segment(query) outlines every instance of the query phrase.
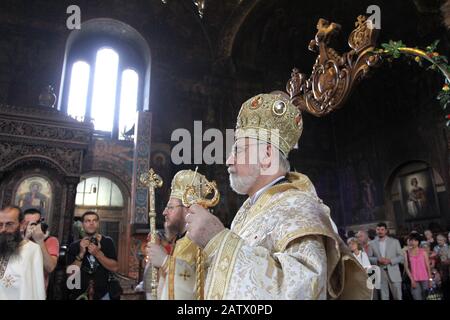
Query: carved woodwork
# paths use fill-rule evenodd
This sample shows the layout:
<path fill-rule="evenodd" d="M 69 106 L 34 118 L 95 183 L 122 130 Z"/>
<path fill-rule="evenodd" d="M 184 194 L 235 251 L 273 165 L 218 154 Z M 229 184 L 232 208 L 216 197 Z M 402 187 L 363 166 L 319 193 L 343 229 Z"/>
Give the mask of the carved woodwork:
<path fill-rule="evenodd" d="M 329 46 L 330 42 L 341 29 L 340 24 L 332 23 L 324 19 L 320 19 L 317 25 L 318 32 L 309 45 L 310 50 L 319 54 L 313 67 L 313 71 L 309 78 L 304 74 L 300 73 L 298 69 L 294 69 L 287 84 L 286 89 L 293 103 L 301 110 L 318 117 L 324 116 L 342 107 L 357 83 L 366 77 L 371 68 L 377 66 L 381 60 L 380 55 L 374 51 L 378 34 L 378 30 L 372 27 L 371 21 L 364 16 L 359 16 L 356 23 L 356 27 L 350 35 L 348 41 L 351 50 L 341 55 L 335 50 Z"/>

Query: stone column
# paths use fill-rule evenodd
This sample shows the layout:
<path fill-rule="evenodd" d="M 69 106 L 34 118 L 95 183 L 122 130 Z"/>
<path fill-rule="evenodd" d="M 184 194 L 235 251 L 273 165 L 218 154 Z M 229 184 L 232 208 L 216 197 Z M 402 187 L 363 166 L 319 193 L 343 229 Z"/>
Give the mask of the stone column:
<path fill-rule="evenodd" d="M 61 239 L 61 243 L 65 243 L 69 244 L 68 242 L 70 238 L 72 231 L 72 227 L 75 208 L 75 201 L 77 189 L 77 186 L 80 180 L 79 177 L 67 177 L 65 181 L 64 193 L 62 199 L 59 233 L 59 239 Z"/>

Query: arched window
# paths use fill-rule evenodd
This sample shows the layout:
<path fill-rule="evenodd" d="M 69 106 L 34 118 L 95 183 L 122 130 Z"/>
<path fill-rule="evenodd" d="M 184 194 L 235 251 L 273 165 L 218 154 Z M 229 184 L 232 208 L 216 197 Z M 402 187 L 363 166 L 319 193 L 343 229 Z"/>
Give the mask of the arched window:
<path fill-rule="evenodd" d="M 136 108 L 137 104 L 137 100 L 139 76 L 137 72 L 130 69 L 128 69 L 122 72 L 122 84 L 120 97 L 121 97 L 120 103 L 119 124 L 119 134 L 123 136 L 125 132 L 129 131 L 135 123 L 135 114 L 128 111 Z"/>
<path fill-rule="evenodd" d="M 103 207 L 124 207 L 124 201 L 122 193 L 119 188 L 114 182 L 107 178 L 98 176 L 97 176 L 84 179 L 79 183 L 77 189 L 77 193 L 75 202 L 76 206 Z"/>
<path fill-rule="evenodd" d="M 61 84 L 60 97 L 58 108 L 79 121 L 92 122 L 97 133 L 121 139 L 127 138 L 132 130 L 135 122 L 136 112 L 148 110 L 150 74 L 150 51 L 146 42 L 136 30 L 122 22 L 111 19 L 96 19 L 83 23 L 81 30 L 76 30 L 72 32 L 67 41 L 65 59 Z"/>

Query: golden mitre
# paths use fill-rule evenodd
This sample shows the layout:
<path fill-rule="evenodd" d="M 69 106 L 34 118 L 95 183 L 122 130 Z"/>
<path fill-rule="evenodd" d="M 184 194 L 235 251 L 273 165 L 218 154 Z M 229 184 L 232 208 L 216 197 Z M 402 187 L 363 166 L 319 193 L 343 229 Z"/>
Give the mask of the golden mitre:
<path fill-rule="evenodd" d="M 283 93 L 272 93 L 270 94 L 260 94 L 246 101 L 242 106 L 237 119 L 236 132 L 235 136 L 236 140 L 242 138 L 253 138 L 270 143 L 276 147 L 287 157 L 289 153 L 297 144 L 301 136 L 303 129 L 303 125 L 302 116 L 300 110 L 294 105 L 290 101 Z"/>
<path fill-rule="evenodd" d="M 190 170 L 180 170 L 174 177 L 172 181 L 170 198 L 175 198 L 183 200 L 183 196 L 187 188 L 191 186 L 195 189 L 197 195 L 201 197 L 206 197 L 208 193 L 207 185 L 208 181 L 205 176 L 197 172 Z"/>

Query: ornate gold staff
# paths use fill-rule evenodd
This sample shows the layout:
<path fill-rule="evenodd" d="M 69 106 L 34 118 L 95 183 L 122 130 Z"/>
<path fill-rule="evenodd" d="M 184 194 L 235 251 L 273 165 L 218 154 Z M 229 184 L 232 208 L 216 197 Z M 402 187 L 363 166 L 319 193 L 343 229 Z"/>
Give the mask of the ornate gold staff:
<path fill-rule="evenodd" d="M 220 199 L 220 195 L 215 181 L 210 182 L 207 180 L 203 182 L 202 180 L 198 191 L 194 186 L 195 176 L 197 175 L 198 167 L 196 167 L 195 173 L 190 186 L 187 187 L 182 197 L 182 202 L 184 206 L 188 207 L 194 204 L 197 204 L 205 208 L 211 208 L 215 206 L 219 203 Z M 196 280 L 197 300 L 204 300 L 204 266 L 203 255 L 202 251 L 199 247 L 197 251 L 196 264 Z M 204 198 L 213 192 L 213 197 L 210 199 Z M 202 197 L 202 188 L 205 187 L 204 192 L 205 197 Z"/>
<path fill-rule="evenodd" d="M 156 229 L 156 222 L 155 199 L 155 188 L 161 188 L 163 184 L 163 180 L 159 175 L 155 173 L 153 169 L 150 169 L 148 173 L 145 173 L 140 176 L 140 182 L 148 187 L 149 191 L 149 218 L 150 230 L 151 236 L 150 243 L 156 243 L 156 236 L 157 238 Z M 157 268 L 152 266 L 151 273 L 151 292 L 152 298 L 157 299 Z"/>
<path fill-rule="evenodd" d="M 214 192 L 212 199 L 203 198 L 201 195 L 203 184 L 200 186 L 200 190 L 195 190 L 194 184 L 195 178 L 198 170 L 197 166 L 195 172 L 191 185 L 187 187 L 182 197 L 182 202 L 184 206 L 188 207 L 194 204 L 197 204 L 205 208 L 211 208 L 215 206 L 219 203 L 220 199 L 220 194 L 217 188 L 217 185 L 215 181 L 210 182 L 206 180 L 205 182 L 205 195 L 208 195 Z"/>

